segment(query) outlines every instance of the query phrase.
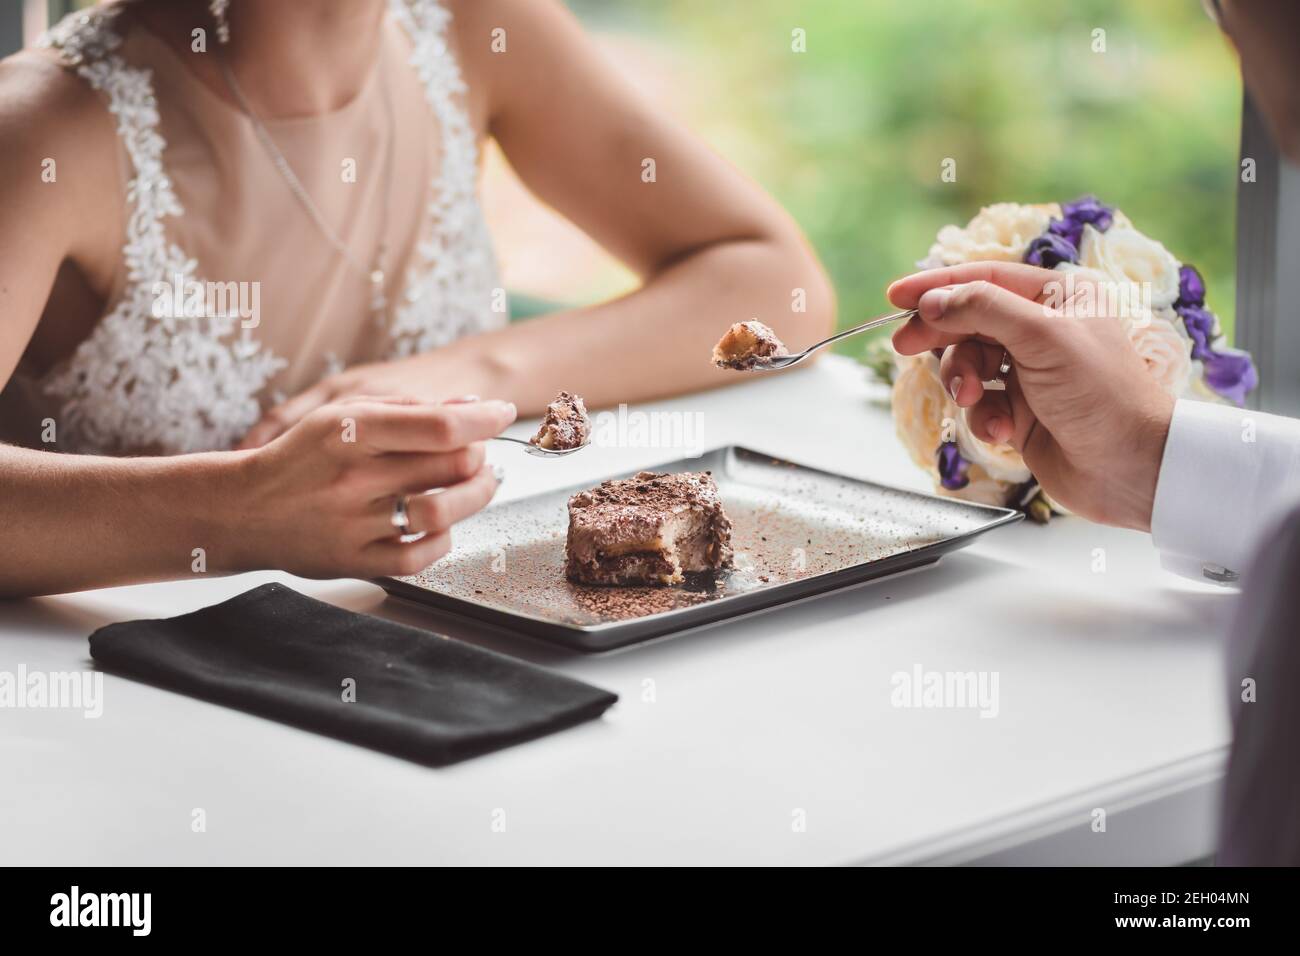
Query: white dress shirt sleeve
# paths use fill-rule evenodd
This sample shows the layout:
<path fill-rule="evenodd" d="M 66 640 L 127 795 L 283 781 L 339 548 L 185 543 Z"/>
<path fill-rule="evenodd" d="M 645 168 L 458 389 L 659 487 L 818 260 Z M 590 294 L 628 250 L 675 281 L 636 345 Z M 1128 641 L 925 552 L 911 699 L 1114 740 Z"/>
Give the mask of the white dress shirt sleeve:
<path fill-rule="evenodd" d="M 1182 399 L 1175 406 L 1158 479 L 1152 517 L 1152 536 L 1167 569 L 1198 577 L 1207 563 L 1238 572 L 1245 570 L 1257 540 L 1278 514 L 1300 494 L 1300 420 L 1230 406 Z"/>

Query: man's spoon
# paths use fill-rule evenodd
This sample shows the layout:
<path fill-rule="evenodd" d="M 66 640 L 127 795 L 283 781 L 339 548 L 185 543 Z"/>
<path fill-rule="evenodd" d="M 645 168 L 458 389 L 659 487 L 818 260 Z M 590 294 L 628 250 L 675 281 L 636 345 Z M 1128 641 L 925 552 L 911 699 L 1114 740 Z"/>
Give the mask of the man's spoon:
<path fill-rule="evenodd" d="M 784 369 L 797 364 L 819 350 L 842 339 L 879 328 L 892 322 L 909 319 L 917 314 L 917 310 L 911 309 L 876 318 L 856 327 L 843 331 L 809 347 L 800 353 L 777 356 L 754 357 L 753 364 L 744 370 L 761 371 L 768 371 Z"/>

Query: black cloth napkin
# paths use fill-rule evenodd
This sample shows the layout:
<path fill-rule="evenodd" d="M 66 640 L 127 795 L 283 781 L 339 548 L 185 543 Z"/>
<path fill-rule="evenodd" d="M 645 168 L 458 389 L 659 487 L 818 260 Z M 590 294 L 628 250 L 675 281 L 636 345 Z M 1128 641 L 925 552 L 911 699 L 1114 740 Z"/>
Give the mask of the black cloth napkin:
<path fill-rule="evenodd" d="M 89 637 L 91 656 L 107 670 L 438 767 L 534 738 L 598 717 L 618 699 L 614 694 L 515 659 L 405 625 L 344 610 L 272 582 L 226 601 L 176 618 L 115 623 L 101 628 Z M 355 702 L 344 702 L 346 679 L 354 680 Z"/>

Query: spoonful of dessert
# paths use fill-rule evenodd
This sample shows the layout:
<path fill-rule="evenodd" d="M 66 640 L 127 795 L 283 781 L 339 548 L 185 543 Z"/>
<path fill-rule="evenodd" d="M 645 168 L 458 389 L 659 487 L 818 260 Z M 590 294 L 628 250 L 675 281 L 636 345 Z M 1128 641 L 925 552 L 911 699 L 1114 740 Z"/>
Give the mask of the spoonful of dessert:
<path fill-rule="evenodd" d="M 876 329 L 896 321 L 909 319 L 918 313 L 913 309 L 882 316 L 850 329 L 840 332 L 793 355 L 769 327 L 755 319 L 733 324 L 714 348 L 712 355 L 713 364 L 721 368 L 742 371 L 769 371 L 787 368 L 798 363 L 824 347 L 850 336 Z"/>
<path fill-rule="evenodd" d="M 526 440 L 496 435 L 494 439 L 523 445 L 527 453 L 538 457 L 549 458 L 564 457 L 582 449 L 590 443 L 591 423 L 581 396 L 562 390 L 549 405 L 537 434 Z"/>

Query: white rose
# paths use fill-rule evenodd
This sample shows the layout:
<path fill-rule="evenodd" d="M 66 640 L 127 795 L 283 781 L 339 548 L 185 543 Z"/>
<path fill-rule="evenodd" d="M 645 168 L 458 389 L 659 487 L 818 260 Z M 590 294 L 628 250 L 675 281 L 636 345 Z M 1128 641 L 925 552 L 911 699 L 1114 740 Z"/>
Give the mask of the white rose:
<path fill-rule="evenodd" d="M 1179 266 L 1177 260 L 1158 242 L 1129 227 L 1117 223 L 1103 233 L 1088 225 L 1084 226 L 1080 252 L 1080 266 L 1104 273 L 1114 283 L 1136 284 L 1139 289 L 1149 290 L 1149 308 L 1162 309 L 1170 307 L 1177 298 L 1179 289 Z"/>
<path fill-rule="evenodd" d="M 999 203 L 983 208 L 964 229 L 951 224 L 942 228 L 926 259 L 919 264 L 923 267 L 934 267 L 986 260 L 1021 262 L 1030 241 L 1045 232 L 1052 218 L 1060 216 L 1060 207 L 1054 204 L 1030 205 Z"/>
<path fill-rule="evenodd" d="M 937 452 L 942 441 L 945 419 L 957 420 L 957 408 L 944 389 L 938 375 L 938 360 L 928 352 L 917 356 L 897 356 L 898 370 L 892 391 L 892 409 L 897 433 L 904 446 L 918 466 L 933 473 L 937 466 Z"/>
<path fill-rule="evenodd" d="M 1147 321 L 1131 323 L 1127 329 L 1130 342 L 1146 366 L 1147 370 L 1168 394 L 1177 397 L 1183 396 L 1191 385 L 1192 365 L 1190 356 L 1191 340 L 1174 324 L 1161 314 L 1148 316 Z"/>

